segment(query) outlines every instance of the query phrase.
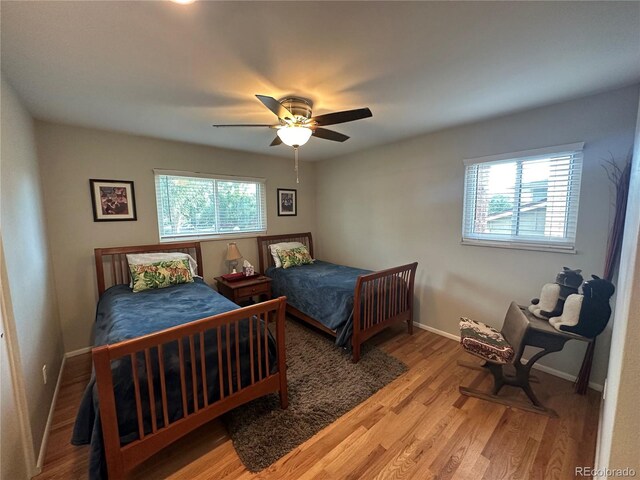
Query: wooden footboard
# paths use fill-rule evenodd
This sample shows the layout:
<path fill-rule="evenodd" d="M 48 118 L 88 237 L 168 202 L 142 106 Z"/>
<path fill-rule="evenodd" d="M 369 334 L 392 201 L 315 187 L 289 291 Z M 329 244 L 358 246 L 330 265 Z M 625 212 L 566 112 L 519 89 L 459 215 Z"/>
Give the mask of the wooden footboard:
<path fill-rule="evenodd" d="M 359 361 L 362 342 L 394 323 L 403 321 L 407 322 L 409 334 L 413 334 L 413 298 L 415 274 L 418 263 L 409 264 L 380 271 L 358 277 L 354 294 L 354 312 L 352 342 L 352 359 L 354 363 Z"/>
<path fill-rule="evenodd" d="M 285 315 L 286 297 L 277 299 L 195 321 L 141 337 L 92 349 L 99 400 L 100 414 L 109 479 L 121 479 L 125 472 L 191 431 L 239 405 L 269 393 L 279 391 L 282 409 L 287 407 L 287 394 L 285 348 Z M 121 445 L 111 362 L 124 361 L 130 362 L 133 382 L 138 430 L 138 438 L 130 443 Z M 171 345 L 179 350 L 180 392 L 169 392 L 180 396 L 182 403 L 182 418 L 170 419 L 168 404 L 168 389 L 163 349 Z M 217 339 L 218 398 L 209 399 L 207 385 L 207 362 L 205 358 L 205 331 L 208 339 Z M 249 321 L 249 357 L 241 359 L 239 345 L 239 323 L 245 319 Z M 277 371 L 272 368 L 273 359 L 269 359 L 267 327 L 276 321 Z M 241 382 L 241 363 L 250 362 L 250 383 Z M 194 392 L 186 391 L 189 383 Z M 263 330 L 257 322 L 263 322 Z"/>

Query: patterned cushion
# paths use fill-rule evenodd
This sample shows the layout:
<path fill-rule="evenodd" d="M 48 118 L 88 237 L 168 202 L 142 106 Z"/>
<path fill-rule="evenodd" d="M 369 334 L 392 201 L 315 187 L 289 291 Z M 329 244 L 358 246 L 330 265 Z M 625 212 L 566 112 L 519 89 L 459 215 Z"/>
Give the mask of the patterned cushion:
<path fill-rule="evenodd" d="M 314 262 L 305 246 L 295 248 L 288 250 L 278 249 L 277 252 L 282 264 L 282 267 L 286 269 L 290 267 L 303 265 L 306 264 L 311 264 Z"/>
<path fill-rule="evenodd" d="M 178 284 L 193 282 L 193 278 L 191 273 L 188 259 L 183 259 L 179 260 L 169 260 L 146 264 L 134 264 L 129 266 L 133 288 L 133 292 L 138 292 L 151 289 L 158 289 L 167 287 Z"/>
<path fill-rule="evenodd" d="M 461 317 L 460 326 L 460 343 L 466 351 L 490 362 L 500 364 L 510 364 L 514 357 L 514 350 L 501 333 L 495 329 L 482 323 L 467 318 Z"/>

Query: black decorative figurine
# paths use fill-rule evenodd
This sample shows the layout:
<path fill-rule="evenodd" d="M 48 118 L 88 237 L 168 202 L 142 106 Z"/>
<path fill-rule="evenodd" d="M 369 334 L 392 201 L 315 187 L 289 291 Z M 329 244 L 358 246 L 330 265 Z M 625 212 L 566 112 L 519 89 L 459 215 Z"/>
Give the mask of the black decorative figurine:
<path fill-rule="evenodd" d="M 589 338 L 594 338 L 604 330 L 611 316 L 611 309 L 609 301 L 615 290 L 614 285 L 610 282 L 593 274 L 591 279 L 582 285 L 583 294 L 572 294 L 567 298 L 563 312 L 561 316 L 549 318 L 549 321 L 556 329 L 580 335 Z"/>

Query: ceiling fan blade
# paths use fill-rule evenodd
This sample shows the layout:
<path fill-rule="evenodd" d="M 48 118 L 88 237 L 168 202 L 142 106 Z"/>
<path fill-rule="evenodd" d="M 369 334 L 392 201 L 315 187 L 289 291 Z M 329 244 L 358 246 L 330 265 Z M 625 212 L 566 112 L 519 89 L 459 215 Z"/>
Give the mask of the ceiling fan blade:
<path fill-rule="evenodd" d="M 281 119 L 286 119 L 295 120 L 295 116 L 285 107 L 273 97 L 261 95 L 256 95 L 257 98 L 270 110 Z"/>
<path fill-rule="evenodd" d="M 349 122 L 370 117 L 372 117 L 372 113 L 369 108 L 361 108 L 352 110 L 336 112 L 317 116 L 310 119 L 320 126 L 325 126 Z"/>
<path fill-rule="evenodd" d="M 272 142 L 271 142 L 270 146 L 276 146 L 282 144 L 282 141 L 279 136 L 276 135 L 276 136 Z"/>
<path fill-rule="evenodd" d="M 216 127 L 265 127 L 274 128 L 280 125 L 260 124 L 214 124 L 211 126 Z"/>
<path fill-rule="evenodd" d="M 327 129 L 323 128 L 314 128 L 312 135 L 319 138 L 340 142 L 343 142 L 349 139 L 350 137 L 346 135 Z"/>

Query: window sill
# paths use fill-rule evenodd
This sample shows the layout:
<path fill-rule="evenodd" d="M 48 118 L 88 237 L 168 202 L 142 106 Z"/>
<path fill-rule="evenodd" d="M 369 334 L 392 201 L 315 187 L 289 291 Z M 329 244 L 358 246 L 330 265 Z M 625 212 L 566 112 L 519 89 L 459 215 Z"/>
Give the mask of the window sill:
<path fill-rule="evenodd" d="M 200 235 L 172 237 L 168 238 L 160 238 L 159 243 L 163 244 L 168 243 L 195 242 L 221 241 L 245 238 L 254 238 L 258 236 L 264 235 L 268 232 L 267 231 L 260 231 L 243 233 L 231 234 Z"/>
<path fill-rule="evenodd" d="M 469 246 L 499 248 L 522 250 L 537 251 L 552 253 L 575 254 L 577 253 L 575 247 L 562 247 L 551 245 L 541 245 L 522 243 L 523 244 L 488 240 L 479 240 L 463 239 L 461 242 L 462 245 Z"/>

